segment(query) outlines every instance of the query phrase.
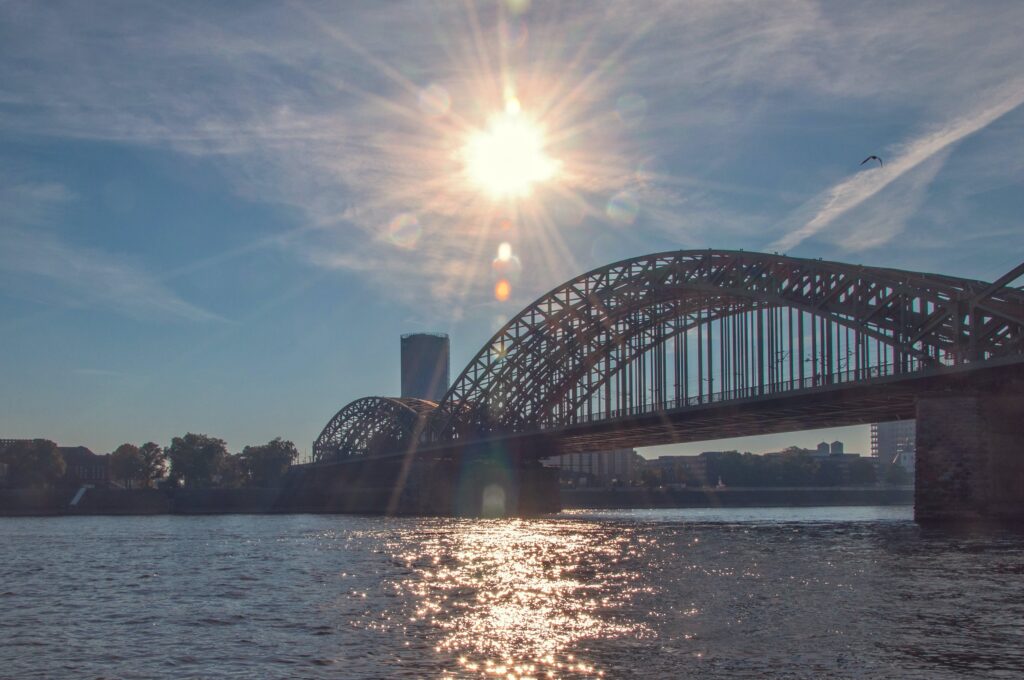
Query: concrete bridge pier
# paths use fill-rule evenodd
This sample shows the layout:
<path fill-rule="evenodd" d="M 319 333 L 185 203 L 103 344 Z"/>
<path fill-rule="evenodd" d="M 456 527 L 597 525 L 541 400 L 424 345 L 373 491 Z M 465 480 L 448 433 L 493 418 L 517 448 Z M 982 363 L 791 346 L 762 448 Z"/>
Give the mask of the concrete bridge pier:
<path fill-rule="evenodd" d="M 1024 521 L 1024 385 L 1016 384 L 993 392 L 944 392 L 919 395 L 916 404 L 916 468 L 915 521 L 926 522 Z"/>
<path fill-rule="evenodd" d="M 456 461 L 458 483 L 451 496 L 452 505 L 447 515 L 482 517 L 526 516 L 557 512 L 561 509 L 557 469 L 545 467 L 538 462 L 537 450 L 557 451 L 552 444 L 540 438 L 532 438 L 523 442 L 471 444 L 460 451 Z"/>
<path fill-rule="evenodd" d="M 553 451 L 551 443 L 535 437 L 521 442 L 484 442 L 454 445 L 443 455 L 410 461 L 408 465 L 400 465 L 389 482 L 390 500 L 375 511 L 388 514 L 487 517 L 529 516 L 558 512 L 561 508 L 557 469 L 545 467 L 538 462 L 538 451 Z M 361 489 L 351 488 L 349 493 L 359 493 Z"/>

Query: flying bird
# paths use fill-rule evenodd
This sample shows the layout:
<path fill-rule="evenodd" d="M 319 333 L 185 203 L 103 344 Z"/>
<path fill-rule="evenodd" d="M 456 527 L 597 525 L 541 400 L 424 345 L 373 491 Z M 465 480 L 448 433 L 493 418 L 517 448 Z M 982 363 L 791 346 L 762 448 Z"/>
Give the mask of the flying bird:
<path fill-rule="evenodd" d="M 881 158 L 875 155 L 870 155 L 859 164 L 862 165 L 872 160 L 877 160 L 881 168 L 884 165 Z"/>

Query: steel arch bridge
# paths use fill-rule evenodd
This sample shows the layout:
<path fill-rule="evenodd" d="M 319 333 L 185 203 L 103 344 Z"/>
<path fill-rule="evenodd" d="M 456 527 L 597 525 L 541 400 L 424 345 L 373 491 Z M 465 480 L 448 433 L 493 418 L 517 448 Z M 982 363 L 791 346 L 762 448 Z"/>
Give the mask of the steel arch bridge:
<path fill-rule="evenodd" d="M 313 451 L 314 460 L 321 461 L 344 456 L 361 455 L 370 452 L 390 451 L 402 446 L 404 442 L 415 439 L 422 428 L 422 416 L 434 410 L 438 404 L 434 402 L 412 398 L 365 397 L 356 400 L 343 407 L 327 424 L 314 444 Z"/>
<path fill-rule="evenodd" d="M 646 414 L 680 413 L 716 404 L 765 400 L 843 386 L 851 386 L 1024 360 L 1024 291 L 1007 286 L 1024 272 L 1024 263 L 993 283 L 947 276 L 743 251 L 690 250 L 653 254 L 613 263 L 578 276 L 537 299 L 508 322 L 471 360 L 439 403 L 371 397 L 350 403 L 334 417 L 314 444 L 315 461 L 349 460 L 471 441 L 545 433 L 576 432 L 576 451 L 587 445 L 587 428 L 605 429 Z"/>

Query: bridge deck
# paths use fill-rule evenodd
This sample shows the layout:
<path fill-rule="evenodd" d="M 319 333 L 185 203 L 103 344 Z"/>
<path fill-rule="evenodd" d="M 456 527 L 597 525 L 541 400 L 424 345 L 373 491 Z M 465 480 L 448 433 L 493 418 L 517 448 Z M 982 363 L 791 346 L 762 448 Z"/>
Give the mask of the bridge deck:
<path fill-rule="evenodd" d="M 583 452 L 709 440 L 871 423 L 914 418 L 916 395 L 929 392 L 987 390 L 1002 382 L 1024 379 L 1024 357 L 990 361 L 983 367 L 951 367 L 876 378 L 866 382 L 826 385 L 773 395 L 718 401 L 670 410 L 656 411 L 544 430 L 540 434 L 546 440 L 556 442 L 560 453 Z M 488 441 L 510 443 L 538 438 L 538 432 L 498 436 Z M 422 456 L 443 455 L 452 445 L 423 446 L 417 453 Z M 404 450 L 390 455 L 405 455 Z M 537 455 L 547 455 L 546 448 Z"/>

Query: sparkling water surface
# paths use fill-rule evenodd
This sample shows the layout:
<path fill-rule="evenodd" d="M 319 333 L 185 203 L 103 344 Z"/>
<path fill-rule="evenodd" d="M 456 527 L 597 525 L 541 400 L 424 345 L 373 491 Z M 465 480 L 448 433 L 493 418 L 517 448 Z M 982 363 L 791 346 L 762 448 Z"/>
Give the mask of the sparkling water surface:
<path fill-rule="evenodd" d="M 1024 677 L 1024 535 L 1007 531 L 939 531 L 913 525 L 910 508 L 805 508 L 797 509 L 574 511 L 547 519 L 494 521 L 340 516 L 83 517 L 0 520 L 0 677 L 185 678 L 349 678 L 439 677 L 962 678 Z"/>

